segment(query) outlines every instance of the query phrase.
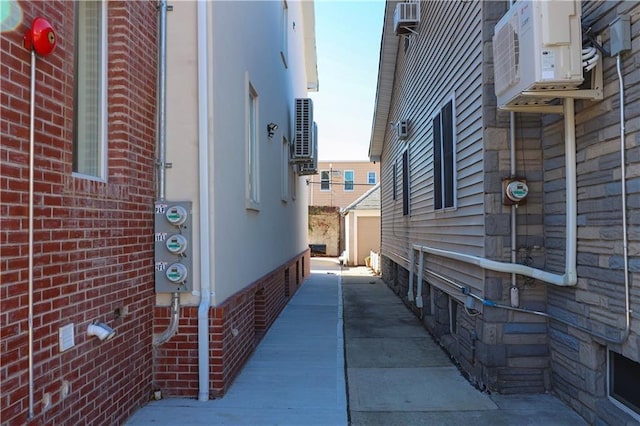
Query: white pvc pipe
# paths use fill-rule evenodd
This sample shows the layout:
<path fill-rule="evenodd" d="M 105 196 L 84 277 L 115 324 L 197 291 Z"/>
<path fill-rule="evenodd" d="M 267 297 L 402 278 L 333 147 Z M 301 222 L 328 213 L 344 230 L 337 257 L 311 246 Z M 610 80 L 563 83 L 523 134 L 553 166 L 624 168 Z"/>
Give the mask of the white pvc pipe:
<path fill-rule="evenodd" d="M 564 102 L 565 140 L 566 186 L 566 244 L 565 273 L 561 275 L 534 268 L 521 264 L 501 262 L 457 252 L 418 245 L 413 245 L 410 255 L 410 283 L 413 279 L 414 251 L 416 250 L 475 265 L 493 271 L 518 274 L 540 280 L 558 286 L 574 286 L 577 282 L 576 262 L 577 244 L 577 198 L 576 183 L 577 179 L 575 129 L 574 100 L 568 97 Z"/>
<path fill-rule="evenodd" d="M 409 302 L 410 302 L 414 301 L 413 284 L 413 277 L 415 265 L 415 255 L 414 250 L 411 250 L 410 253 L 409 260 L 410 268 L 410 272 L 408 290 L 407 297 Z"/>
<path fill-rule="evenodd" d="M 621 56 L 618 52 L 616 63 L 619 83 L 620 105 L 620 139 L 621 161 L 621 189 L 622 211 L 623 246 L 624 268 L 625 300 L 625 329 L 619 343 L 624 343 L 628 338 L 630 330 L 630 289 L 628 259 L 628 237 L 626 207 L 627 196 L 626 187 L 626 156 L 625 135 L 626 131 L 625 126 L 625 97 L 624 84 L 621 67 Z"/>
<path fill-rule="evenodd" d="M 197 1 L 197 18 L 198 102 L 198 137 L 199 159 L 199 203 L 200 213 L 199 217 L 200 237 L 200 302 L 198 310 L 198 368 L 199 386 L 198 401 L 209 401 L 209 314 L 211 294 L 210 238 L 209 179 L 209 169 L 208 165 L 209 153 L 208 143 L 209 127 L 208 123 L 209 117 L 208 101 L 209 97 L 208 76 L 208 64 L 207 21 L 207 1 Z"/>
<path fill-rule="evenodd" d="M 31 70 L 30 93 L 30 112 L 29 145 L 29 182 L 28 205 L 28 374 L 29 408 L 29 418 L 33 418 L 34 414 L 34 375 L 33 362 L 34 358 L 33 347 L 33 294 L 34 288 L 33 284 L 34 232 L 34 129 L 35 107 L 36 53 L 32 48 L 31 53 Z"/>
<path fill-rule="evenodd" d="M 166 169 L 167 165 L 166 158 L 166 93 L 167 79 L 166 75 L 167 35 L 167 2 L 163 0 L 159 5 L 159 13 L 160 11 L 158 38 L 159 36 L 158 69 L 158 150 L 158 196 L 159 200 L 164 201 L 166 197 Z M 179 304 L 180 296 L 178 292 L 174 292 L 172 295 L 170 323 L 168 327 L 164 332 L 154 335 L 152 342 L 153 346 L 157 346 L 167 341 L 174 335 L 178 328 L 179 320 Z"/>

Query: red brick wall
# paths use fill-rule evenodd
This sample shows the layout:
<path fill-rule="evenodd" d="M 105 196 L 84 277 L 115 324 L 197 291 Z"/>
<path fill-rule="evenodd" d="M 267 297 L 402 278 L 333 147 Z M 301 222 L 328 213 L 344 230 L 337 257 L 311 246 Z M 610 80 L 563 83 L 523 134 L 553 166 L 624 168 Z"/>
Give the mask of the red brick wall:
<path fill-rule="evenodd" d="M 22 2 L 23 22 L 13 31 L 0 33 L 1 110 L 0 115 L 0 251 L 0 403 L 2 424 L 119 424 L 148 399 L 151 388 L 152 362 L 151 337 L 154 298 L 153 287 L 153 221 L 156 60 L 156 5 L 153 1 L 109 2 L 108 178 L 106 183 L 72 177 L 74 37 L 74 3 L 66 1 Z M 28 420 L 28 198 L 30 53 L 22 47 L 22 37 L 36 15 L 51 21 L 57 36 L 57 47 L 51 55 L 37 59 L 36 80 L 34 262 L 34 419 Z M 91 321 L 100 319 L 118 332 L 112 340 L 102 342 L 85 334 Z M 58 327 L 74 323 L 75 346 L 61 353 L 58 344 Z M 46 393 L 52 401 L 48 408 L 42 404 Z M 63 384 L 69 384 L 69 395 L 62 396 Z"/>
<path fill-rule="evenodd" d="M 209 313 L 210 341 L 210 398 L 222 396 L 227 390 L 250 356 L 261 339 L 302 283 L 310 273 L 310 254 L 308 250 L 235 294 L 218 306 L 211 308 Z M 197 307 L 181 308 L 179 326 L 176 335 L 167 342 L 156 348 L 154 352 L 154 386 L 168 396 L 198 397 L 198 387 Z M 154 332 L 160 333 L 169 325 L 169 307 L 156 307 L 155 312 L 157 318 L 163 319 L 156 321 Z M 289 297 L 285 297 L 285 272 L 289 269 Z"/>

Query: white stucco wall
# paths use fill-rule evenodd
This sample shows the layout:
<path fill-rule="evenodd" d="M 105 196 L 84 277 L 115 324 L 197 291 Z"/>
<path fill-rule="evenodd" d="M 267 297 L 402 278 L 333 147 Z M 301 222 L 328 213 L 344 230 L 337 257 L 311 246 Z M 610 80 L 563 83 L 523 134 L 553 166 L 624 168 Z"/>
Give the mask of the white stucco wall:
<path fill-rule="evenodd" d="M 212 274 L 213 303 L 218 304 L 307 248 L 306 184 L 295 175 L 295 200 L 290 193 L 286 201 L 282 201 L 282 137 L 293 140 L 294 98 L 307 96 L 307 76 L 305 72 L 302 2 L 288 1 L 288 59 L 286 68 L 282 58 L 283 3 L 279 1 L 207 2 L 210 50 L 209 85 L 210 129 L 209 144 L 210 150 L 208 191 L 210 198 L 211 235 L 201 235 L 198 224 L 200 208 L 198 201 L 198 119 L 196 2 L 174 2 L 174 10 L 168 14 L 168 143 L 167 160 L 174 165 L 167 173 L 167 199 L 192 200 L 194 207 L 194 297 L 183 295 L 181 303 L 198 303 L 200 261 L 210 262 Z M 257 131 L 258 141 L 260 203 L 258 211 L 246 209 L 245 195 L 246 161 L 245 155 L 247 80 L 257 92 L 259 105 Z M 210 238 L 211 255 L 210 259 L 200 259 L 199 238 Z M 266 125 L 272 122 L 279 125 L 272 138 L 267 138 Z"/>

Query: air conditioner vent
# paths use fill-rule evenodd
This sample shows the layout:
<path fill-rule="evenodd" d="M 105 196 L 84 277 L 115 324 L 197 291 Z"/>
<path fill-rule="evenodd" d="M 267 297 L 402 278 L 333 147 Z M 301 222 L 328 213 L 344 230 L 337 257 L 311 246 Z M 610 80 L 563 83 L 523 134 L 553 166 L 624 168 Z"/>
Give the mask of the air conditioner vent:
<path fill-rule="evenodd" d="M 394 13 L 394 31 L 396 35 L 408 34 L 414 32 L 420 20 L 420 7 L 419 2 L 401 2 L 397 4 Z"/>
<path fill-rule="evenodd" d="M 311 98 L 297 98 L 295 101 L 295 134 L 293 146 L 292 159 L 295 162 L 308 162 L 314 157 L 313 124 L 313 106 Z"/>

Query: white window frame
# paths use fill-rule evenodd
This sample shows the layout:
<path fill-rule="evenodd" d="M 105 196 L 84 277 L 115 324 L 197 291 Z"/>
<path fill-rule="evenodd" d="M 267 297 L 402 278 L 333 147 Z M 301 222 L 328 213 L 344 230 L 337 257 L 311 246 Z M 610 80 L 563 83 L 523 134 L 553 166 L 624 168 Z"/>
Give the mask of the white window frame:
<path fill-rule="evenodd" d="M 97 77 L 99 80 L 97 94 L 97 131 L 95 142 L 95 146 L 91 147 L 95 152 L 97 159 L 94 170 L 89 170 L 86 164 L 87 158 L 81 159 L 82 154 L 77 153 L 82 140 L 86 140 L 82 129 L 77 128 L 78 123 L 88 121 L 83 117 L 87 110 L 86 104 L 79 99 L 79 94 L 86 95 L 87 91 L 83 86 L 78 87 L 82 82 L 79 76 L 80 61 L 78 50 L 80 44 L 84 45 L 86 37 L 81 36 L 84 26 L 81 20 L 80 11 L 76 9 L 75 16 L 76 33 L 74 37 L 76 44 L 74 81 L 74 121 L 73 144 L 73 176 L 91 180 L 106 181 L 108 168 L 107 123 L 108 116 L 107 99 L 107 73 L 108 55 L 107 21 L 108 13 L 107 2 L 101 0 L 98 35 L 99 50 L 98 55 L 99 64 Z M 85 8 L 88 3 L 78 1 L 75 5 L 76 8 Z M 91 50 L 93 46 L 88 46 L 86 50 Z M 87 143 L 81 144 L 86 147 Z"/>
<path fill-rule="evenodd" d="M 260 182 L 259 175 L 260 171 L 259 164 L 259 136 L 258 132 L 259 126 L 259 97 L 257 91 L 250 81 L 248 73 L 246 73 L 245 114 L 245 153 L 246 167 L 245 178 L 246 208 L 252 210 L 260 211 Z"/>
<path fill-rule="evenodd" d="M 290 180 L 291 169 L 289 161 L 290 145 L 288 139 L 284 136 L 282 137 L 281 158 L 281 200 L 288 203 L 289 199 L 290 184 L 289 180 Z"/>
<path fill-rule="evenodd" d="M 343 174 L 343 179 L 344 183 L 343 188 L 344 192 L 353 192 L 355 189 L 355 171 L 353 170 L 345 170 Z M 351 180 L 347 180 L 347 176 L 348 172 L 352 174 L 352 178 Z M 347 189 L 347 184 L 351 183 L 351 189 Z"/>
<path fill-rule="evenodd" d="M 377 175 L 375 171 L 369 171 L 367 174 L 367 183 L 371 185 L 375 185 L 377 182 Z M 373 183 L 372 180 L 372 176 L 373 178 Z"/>
<path fill-rule="evenodd" d="M 331 189 L 331 171 L 329 170 L 321 170 L 320 173 L 320 191 L 323 192 L 329 192 Z M 328 177 L 325 181 L 324 181 L 322 177 L 323 173 L 327 173 Z M 324 189 L 323 188 L 323 182 L 329 183 L 328 184 L 328 188 Z"/>
<path fill-rule="evenodd" d="M 289 20 L 288 5 L 286 0 L 282 0 L 282 5 L 281 38 L 281 49 L 280 53 L 283 64 L 285 68 L 288 68 L 288 40 Z"/>

